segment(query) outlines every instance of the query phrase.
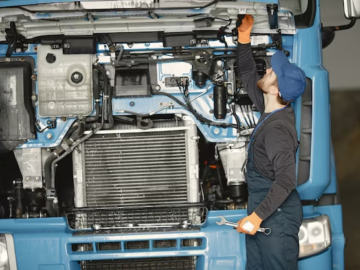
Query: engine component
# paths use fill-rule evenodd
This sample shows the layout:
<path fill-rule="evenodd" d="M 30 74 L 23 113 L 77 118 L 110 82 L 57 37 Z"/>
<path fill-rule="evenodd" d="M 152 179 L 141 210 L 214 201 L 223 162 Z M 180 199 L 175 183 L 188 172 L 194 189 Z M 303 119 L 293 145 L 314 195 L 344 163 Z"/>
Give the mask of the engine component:
<path fill-rule="evenodd" d="M 83 80 L 83 76 L 82 73 L 75 71 L 77 72 L 74 72 L 71 76 L 71 80 L 73 83 L 78 84 Z"/>
<path fill-rule="evenodd" d="M 217 148 L 224 168 L 228 186 L 233 185 L 238 185 L 245 182 L 244 166 L 246 159 L 246 153 L 245 142 L 237 142 L 235 143 L 217 144 Z"/>
<path fill-rule="evenodd" d="M 14 181 L 14 197 L 12 209 L 13 211 L 12 216 L 15 218 L 22 218 L 24 206 L 24 191 L 21 182 Z"/>
<path fill-rule="evenodd" d="M 195 82 L 195 83 L 199 88 L 203 88 L 205 85 L 207 76 L 205 75 L 207 74 L 205 74 L 200 71 L 194 71 L 193 74 L 193 78 Z"/>
<path fill-rule="evenodd" d="M 89 54 L 81 54 L 67 55 L 63 54 L 61 50 L 52 49 L 50 45 L 38 45 L 38 67 L 39 115 L 42 117 L 63 117 L 86 116 L 92 113 L 93 108 L 92 71 L 93 56 Z"/>
<path fill-rule="evenodd" d="M 46 57 L 46 61 L 50 64 L 54 63 L 56 60 L 56 56 L 54 54 L 48 53 Z"/>
<path fill-rule="evenodd" d="M 186 77 L 165 77 L 165 86 L 170 88 L 174 87 L 178 87 L 178 82 L 185 80 L 187 80 L 190 78 Z"/>
<path fill-rule="evenodd" d="M 230 197 L 234 202 L 238 203 L 242 203 L 246 202 L 248 198 L 248 194 L 247 185 L 244 183 L 240 183 L 236 185 L 231 185 L 229 186 L 230 192 Z"/>
<path fill-rule="evenodd" d="M 35 89 L 35 82 L 31 80 L 35 63 L 33 58 L 29 57 L 23 57 L 21 58 L 0 58 L 0 112 L 0 154 L 3 154 L 12 150 L 29 139 L 35 139 L 36 137 L 34 109 L 33 109 L 31 100 L 33 89 Z"/>
<path fill-rule="evenodd" d="M 25 148 L 21 149 L 15 149 L 14 152 L 17 161 L 21 172 L 23 177 L 23 188 L 26 189 L 32 189 L 32 190 L 43 187 L 42 180 L 42 163 L 41 165 L 42 159 L 41 148 Z"/>
<path fill-rule="evenodd" d="M 95 38 L 89 37 L 83 37 L 81 38 L 68 38 L 63 40 L 63 53 L 66 54 L 73 54 L 71 55 L 78 54 L 96 54 L 97 47 L 96 40 Z"/>
<path fill-rule="evenodd" d="M 145 130 L 112 130 L 99 132 L 79 146 L 79 152 L 73 151 L 74 172 L 75 207 L 98 207 L 117 206 L 166 205 L 199 201 L 198 164 L 197 132 L 196 125 L 190 120 L 185 120 L 185 127 L 176 127 L 175 121 L 172 128 L 166 123 L 165 128 Z"/>
<path fill-rule="evenodd" d="M 226 104 L 227 104 L 226 93 L 226 87 L 223 85 L 215 85 L 214 90 L 214 115 L 216 119 L 224 119 L 226 115 L 227 111 Z"/>
<path fill-rule="evenodd" d="M 196 35 L 193 33 L 184 33 L 176 34 L 171 33 L 167 34 L 164 34 L 162 38 L 164 47 L 179 47 L 186 46 L 190 45 L 190 40 L 192 40 L 196 38 Z"/>
<path fill-rule="evenodd" d="M 121 68 L 117 68 L 115 72 L 115 95 L 118 97 L 150 97 L 150 86 L 149 69 L 148 65 L 140 65 L 129 69 Z"/>

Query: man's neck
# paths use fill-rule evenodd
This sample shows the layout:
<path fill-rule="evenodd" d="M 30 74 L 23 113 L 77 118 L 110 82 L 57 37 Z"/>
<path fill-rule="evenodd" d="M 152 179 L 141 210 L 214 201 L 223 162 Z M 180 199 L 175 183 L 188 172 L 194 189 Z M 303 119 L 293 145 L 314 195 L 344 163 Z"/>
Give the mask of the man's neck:
<path fill-rule="evenodd" d="M 283 105 L 277 102 L 276 99 L 269 98 L 266 94 L 264 94 L 264 98 L 265 108 L 264 113 L 270 113 L 276 110 L 286 107 L 286 105 Z"/>

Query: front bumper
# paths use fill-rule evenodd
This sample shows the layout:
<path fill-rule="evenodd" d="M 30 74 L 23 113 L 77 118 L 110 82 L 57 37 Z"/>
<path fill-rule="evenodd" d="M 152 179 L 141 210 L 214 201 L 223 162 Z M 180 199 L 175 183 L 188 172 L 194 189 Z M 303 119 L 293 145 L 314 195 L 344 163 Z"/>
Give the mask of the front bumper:
<path fill-rule="evenodd" d="M 14 238 L 18 270 L 77 270 L 81 269 L 79 262 L 81 261 L 144 258 L 193 256 L 197 257 L 196 270 L 245 270 L 246 260 L 245 236 L 228 226 L 219 226 L 215 223 L 218 215 L 224 215 L 229 221 L 237 221 L 246 215 L 246 210 L 238 210 L 234 211 L 210 211 L 206 223 L 199 231 L 166 233 L 121 234 L 74 236 L 68 227 L 64 218 L 0 220 L 0 232 L 13 234 Z M 318 212 L 329 215 L 331 221 L 333 242 L 332 247 L 322 253 L 299 261 L 299 270 L 308 269 L 327 270 L 332 269 L 343 270 L 343 238 L 341 216 L 341 206 L 328 206 L 314 209 Z M 114 251 L 98 250 L 98 243 L 104 242 L 121 242 L 121 249 Z M 144 249 L 126 249 L 126 243 L 132 241 L 148 241 L 148 246 Z M 174 240 L 175 245 L 167 248 L 157 248 L 155 244 L 156 240 Z M 93 250 L 79 252 L 71 250 L 73 244 L 89 244 Z M 182 244 L 189 239 L 200 239 L 198 246 L 186 246 Z"/>

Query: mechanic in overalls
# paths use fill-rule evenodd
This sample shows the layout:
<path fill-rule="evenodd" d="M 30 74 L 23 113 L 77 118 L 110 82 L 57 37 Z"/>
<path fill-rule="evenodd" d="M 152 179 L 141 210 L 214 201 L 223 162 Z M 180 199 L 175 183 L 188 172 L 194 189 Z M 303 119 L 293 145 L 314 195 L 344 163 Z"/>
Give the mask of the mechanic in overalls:
<path fill-rule="evenodd" d="M 248 216 L 239 221 L 237 231 L 241 233 L 246 233 L 247 263 L 246 270 L 288 270 L 298 269 L 297 264 L 299 252 L 299 244 L 298 235 L 302 220 L 302 206 L 299 195 L 296 189 L 296 166 L 295 155 L 298 147 L 297 134 L 295 126 L 295 117 L 290 102 L 301 96 L 306 88 L 306 77 L 304 71 L 295 65 L 290 63 L 283 52 L 276 52 L 271 59 L 271 67 L 261 80 L 258 74 L 251 50 L 250 35 L 254 20 L 251 15 L 245 15 L 238 29 L 237 67 L 239 75 L 249 96 L 261 114 L 258 124 L 252 134 L 248 150 L 248 159 L 246 170 L 249 195 L 247 212 Z M 271 228 L 271 234 L 256 233 L 260 227 Z"/>

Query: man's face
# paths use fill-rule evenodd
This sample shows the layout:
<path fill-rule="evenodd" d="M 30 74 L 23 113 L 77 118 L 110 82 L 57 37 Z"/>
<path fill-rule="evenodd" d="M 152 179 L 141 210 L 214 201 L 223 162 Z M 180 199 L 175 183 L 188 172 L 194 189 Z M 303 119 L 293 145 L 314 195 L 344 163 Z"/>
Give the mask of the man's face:
<path fill-rule="evenodd" d="M 277 78 L 276 74 L 275 73 L 272 68 L 270 68 L 266 70 L 266 73 L 261 80 L 259 80 L 257 84 L 258 84 L 258 88 L 262 90 L 265 94 L 269 92 L 268 91 L 270 87 L 275 85 Z"/>

